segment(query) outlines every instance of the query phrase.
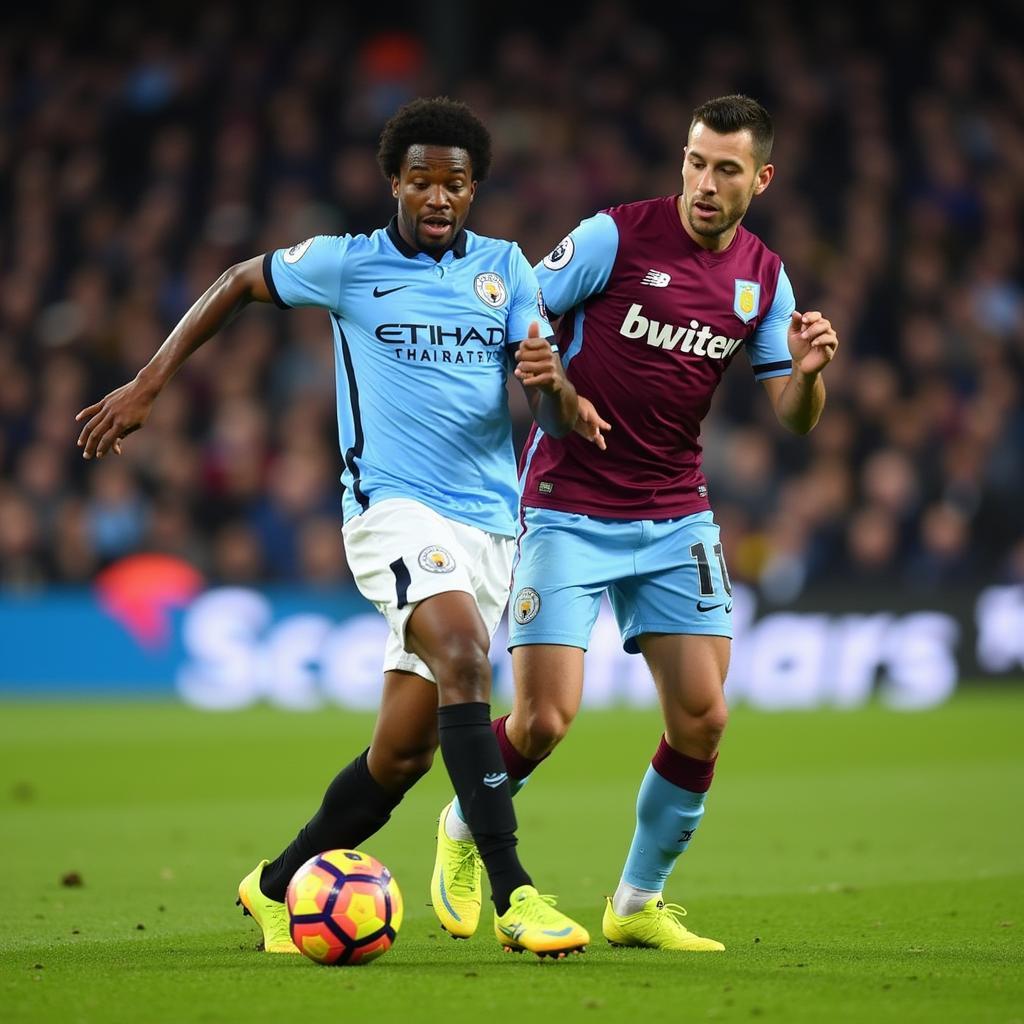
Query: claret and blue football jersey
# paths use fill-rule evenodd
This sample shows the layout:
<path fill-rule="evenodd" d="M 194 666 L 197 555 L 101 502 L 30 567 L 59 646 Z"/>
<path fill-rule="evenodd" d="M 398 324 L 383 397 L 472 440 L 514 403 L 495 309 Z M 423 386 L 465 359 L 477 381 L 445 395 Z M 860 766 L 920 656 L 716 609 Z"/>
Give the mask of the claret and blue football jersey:
<path fill-rule="evenodd" d="M 741 225 L 727 250 L 712 253 L 699 246 L 681 226 L 675 195 L 610 208 L 583 222 L 536 267 L 546 308 L 562 317 L 556 336 L 569 379 L 614 428 L 606 435 L 608 450 L 598 453 L 578 434 L 554 442 L 535 426 L 524 453 L 522 498 L 524 505 L 619 519 L 666 519 L 694 514 L 710 507 L 701 463 L 700 426 L 725 369 L 742 349 L 758 380 L 792 373 L 787 331 L 796 300 L 779 257 Z"/>
<path fill-rule="evenodd" d="M 417 500 L 447 517 L 500 535 L 513 536 L 518 492 L 506 383 L 512 361 L 508 350 L 526 337 L 532 321 L 538 322 L 542 337 L 553 333 L 541 310 L 539 287 L 533 270 L 516 244 L 463 230 L 439 261 L 407 245 L 393 222 L 367 236 L 320 236 L 266 255 L 263 274 L 274 300 L 282 307 L 321 306 L 329 311 L 335 342 L 339 432 L 343 461 L 343 513 L 346 521 L 381 499 L 399 497 Z"/>

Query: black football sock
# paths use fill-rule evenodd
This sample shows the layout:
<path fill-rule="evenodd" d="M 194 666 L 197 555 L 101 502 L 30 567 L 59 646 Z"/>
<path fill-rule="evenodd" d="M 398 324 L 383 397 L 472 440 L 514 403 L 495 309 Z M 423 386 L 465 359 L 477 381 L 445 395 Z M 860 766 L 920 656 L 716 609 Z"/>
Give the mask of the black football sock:
<path fill-rule="evenodd" d="M 438 713 L 440 746 L 443 758 L 462 810 L 488 874 L 494 903 L 499 915 L 507 911 L 511 892 L 522 884 L 531 884 L 530 878 L 519 862 L 516 850 L 516 823 L 507 773 L 497 741 L 491 728 L 489 704 L 480 702 L 440 706 Z"/>
<path fill-rule="evenodd" d="M 296 870 L 310 858 L 329 849 L 355 849 L 384 825 L 404 796 L 404 792 L 391 793 L 382 788 L 373 778 L 368 769 L 366 750 L 341 771 L 328 786 L 321 807 L 280 855 L 265 866 L 260 881 L 261 891 L 272 900 L 283 901 L 289 881 Z"/>

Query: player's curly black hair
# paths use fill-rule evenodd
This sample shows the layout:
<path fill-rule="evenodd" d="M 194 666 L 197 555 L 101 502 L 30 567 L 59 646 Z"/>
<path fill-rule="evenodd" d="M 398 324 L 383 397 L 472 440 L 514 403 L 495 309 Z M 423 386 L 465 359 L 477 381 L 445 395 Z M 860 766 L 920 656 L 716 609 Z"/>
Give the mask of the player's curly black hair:
<path fill-rule="evenodd" d="M 388 121 L 381 132 L 377 156 L 379 166 L 387 179 L 400 174 L 402 162 L 411 145 L 435 145 L 461 148 L 469 154 L 473 180 L 480 182 L 488 176 L 491 160 L 491 138 L 487 129 L 466 104 L 442 96 L 429 99 L 421 98 L 402 106 Z"/>

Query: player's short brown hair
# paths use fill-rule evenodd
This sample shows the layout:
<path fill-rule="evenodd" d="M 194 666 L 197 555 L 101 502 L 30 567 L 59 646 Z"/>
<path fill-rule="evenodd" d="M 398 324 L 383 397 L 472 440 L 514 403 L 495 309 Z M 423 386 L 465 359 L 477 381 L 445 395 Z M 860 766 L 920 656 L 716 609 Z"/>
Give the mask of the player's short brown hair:
<path fill-rule="evenodd" d="M 759 167 L 767 163 L 770 158 L 774 136 L 773 123 L 767 110 L 757 101 L 740 93 L 711 99 L 702 104 L 693 112 L 690 129 L 699 121 L 719 134 L 729 134 L 745 130 L 751 133 L 754 155 Z"/>

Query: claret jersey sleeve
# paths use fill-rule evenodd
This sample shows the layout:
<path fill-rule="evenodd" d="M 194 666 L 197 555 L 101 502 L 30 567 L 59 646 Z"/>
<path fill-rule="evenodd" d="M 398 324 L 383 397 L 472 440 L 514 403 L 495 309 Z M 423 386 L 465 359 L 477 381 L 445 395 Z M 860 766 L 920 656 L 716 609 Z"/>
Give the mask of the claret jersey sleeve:
<path fill-rule="evenodd" d="M 606 213 L 599 213 L 582 222 L 547 255 L 535 268 L 546 308 L 553 314 L 562 315 L 591 296 L 602 291 L 610 278 L 618 250 L 619 234 L 615 221 Z"/>

